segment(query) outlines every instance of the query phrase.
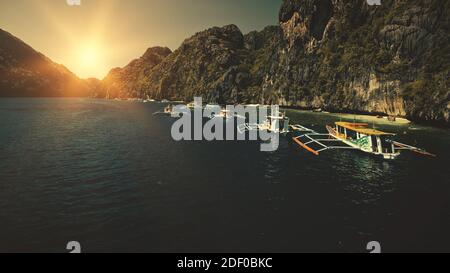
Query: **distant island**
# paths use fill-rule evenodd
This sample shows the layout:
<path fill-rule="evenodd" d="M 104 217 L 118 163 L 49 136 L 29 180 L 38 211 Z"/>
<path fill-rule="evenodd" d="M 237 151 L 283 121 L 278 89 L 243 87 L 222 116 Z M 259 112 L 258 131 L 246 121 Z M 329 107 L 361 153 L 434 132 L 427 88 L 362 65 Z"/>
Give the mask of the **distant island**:
<path fill-rule="evenodd" d="M 267 27 L 261 31 L 254 31 L 244 35 L 235 25 L 211 28 L 186 39 L 178 49 L 173 52 L 166 47 L 153 47 L 148 49 L 144 55 L 122 68 L 115 68 L 102 80 L 93 79 L 81 80 L 63 66 L 56 64 L 7 32 L 0 30 L 0 96 L 89 96 L 103 98 L 143 98 L 181 100 L 189 101 L 197 94 L 206 100 L 225 104 L 232 103 L 247 103 L 276 104 L 292 107 L 315 109 L 319 108 L 326 111 L 383 114 L 408 118 L 412 120 L 433 123 L 449 124 L 450 114 L 449 62 L 450 56 L 449 34 L 450 24 L 450 2 L 435 0 L 383 0 L 381 6 L 369 6 L 366 0 L 345 1 L 317 0 L 284 0 L 279 13 L 279 25 Z"/>

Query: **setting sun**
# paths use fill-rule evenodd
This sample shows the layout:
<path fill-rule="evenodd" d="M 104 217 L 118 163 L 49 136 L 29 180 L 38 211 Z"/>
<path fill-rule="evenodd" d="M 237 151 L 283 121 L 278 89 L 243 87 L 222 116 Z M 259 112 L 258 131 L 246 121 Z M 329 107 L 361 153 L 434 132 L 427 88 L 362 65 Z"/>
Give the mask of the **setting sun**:
<path fill-rule="evenodd" d="M 73 62 L 76 69 L 82 76 L 93 75 L 98 75 L 104 73 L 104 65 L 105 60 L 104 56 L 104 52 L 99 45 L 95 44 L 87 44 L 87 45 L 78 49 L 76 48 L 73 49 L 73 57 L 74 61 Z"/>
<path fill-rule="evenodd" d="M 96 49 L 94 48 L 86 48 L 81 52 L 80 57 L 81 64 L 86 67 L 94 67 L 98 61 L 98 53 Z"/>

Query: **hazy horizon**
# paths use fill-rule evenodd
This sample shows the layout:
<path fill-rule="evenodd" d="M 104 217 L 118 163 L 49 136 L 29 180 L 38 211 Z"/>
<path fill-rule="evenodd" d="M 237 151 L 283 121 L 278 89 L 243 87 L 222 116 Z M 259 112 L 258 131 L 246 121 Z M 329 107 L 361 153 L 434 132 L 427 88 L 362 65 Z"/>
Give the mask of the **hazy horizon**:
<path fill-rule="evenodd" d="M 132 60 L 141 56 L 151 46 L 166 46 L 173 50 L 179 47 L 184 40 L 197 32 L 216 26 L 236 24 L 244 34 L 254 30 L 260 30 L 269 25 L 277 24 L 281 0 L 229 0 L 225 1 L 217 0 L 132 0 L 128 1 L 112 0 L 82 0 L 80 6 L 69 6 L 65 0 L 18 0 L 14 1 L 0 0 L 0 28 L 9 32 L 56 62 L 62 64 L 81 78 L 95 77 L 101 79 L 113 68 L 125 66 Z"/>

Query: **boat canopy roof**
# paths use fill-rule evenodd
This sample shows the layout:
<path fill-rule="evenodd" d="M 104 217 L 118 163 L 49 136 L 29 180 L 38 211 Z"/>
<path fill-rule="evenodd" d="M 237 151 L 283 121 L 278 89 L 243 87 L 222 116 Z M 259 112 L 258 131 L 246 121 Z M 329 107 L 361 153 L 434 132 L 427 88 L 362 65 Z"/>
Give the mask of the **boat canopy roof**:
<path fill-rule="evenodd" d="M 338 126 L 366 135 L 373 136 L 383 136 L 394 135 L 394 134 L 381 131 L 374 129 L 368 128 L 368 124 L 366 123 L 361 123 L 343 122 L 336 122 L 335 124 Z"/>

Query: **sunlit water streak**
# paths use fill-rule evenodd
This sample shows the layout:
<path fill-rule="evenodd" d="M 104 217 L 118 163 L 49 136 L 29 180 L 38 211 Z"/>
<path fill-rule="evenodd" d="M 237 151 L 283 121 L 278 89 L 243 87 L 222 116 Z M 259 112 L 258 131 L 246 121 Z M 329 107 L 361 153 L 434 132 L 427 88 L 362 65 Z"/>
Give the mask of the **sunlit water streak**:
<path fill-rule="evenodd" d="M 381 129 L 399 133 L 399 140 L 424 147 L 438 154 L 436 160 L 407 153 L 394 161 L 384 161 L 358 151 L 329 151 L 318 157 L 304 151 L 287 138 L 281 138 L 279 151 L 271 153 L 259 152 L 259 142 L 175 142 L 170 138 L 171 118 L 152 116 L 164 106 L 156 103 L 119 102 L 89 99 L 1 99 L 0 107 L 0 251 L 41 251 L 64 252 L 66 243 L 72 240 L 80 241 L 85 251 L 114 251 L 174 252 L 207 251 L 297 252 L 314 251 L 365 252 L 366 242 L 373 240 L 381 241 L 385 251 L 448 251 L 450 223 L 449 144 L 449 130 L 412 125 L 376 125 Z M 296 111 L 287 111 L 294 121 L 324 132 L 324 125 L 336 122 L 336 116 Z"/>

